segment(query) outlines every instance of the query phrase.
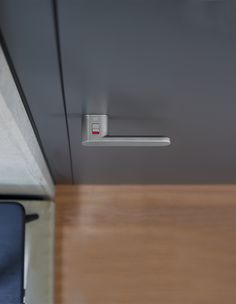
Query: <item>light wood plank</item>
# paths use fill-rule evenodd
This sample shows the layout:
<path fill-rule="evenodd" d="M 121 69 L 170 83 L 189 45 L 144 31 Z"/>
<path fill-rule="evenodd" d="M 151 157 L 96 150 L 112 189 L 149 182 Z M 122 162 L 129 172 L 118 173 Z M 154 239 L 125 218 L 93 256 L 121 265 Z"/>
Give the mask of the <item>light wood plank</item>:
<path fill-rule="evenodd" d="M 56 304 L 62 304 L 179 304 L 209 304 L 236 303 L 236 186 L 58 186 L 56 201 L 57 205 L 56 284 Z"/>

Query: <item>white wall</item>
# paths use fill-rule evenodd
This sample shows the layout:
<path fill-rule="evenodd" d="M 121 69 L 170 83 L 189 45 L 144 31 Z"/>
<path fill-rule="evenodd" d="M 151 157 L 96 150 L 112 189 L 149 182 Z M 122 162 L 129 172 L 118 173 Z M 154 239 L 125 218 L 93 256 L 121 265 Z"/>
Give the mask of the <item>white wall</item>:
<path fill-rule="evenodd" d="M 54 186 L 49 172 L 35 135 L 19 94 L 2 49 L 0 46 L 0 194 L 39 195 L 53 197 L 54 193 Z"/>

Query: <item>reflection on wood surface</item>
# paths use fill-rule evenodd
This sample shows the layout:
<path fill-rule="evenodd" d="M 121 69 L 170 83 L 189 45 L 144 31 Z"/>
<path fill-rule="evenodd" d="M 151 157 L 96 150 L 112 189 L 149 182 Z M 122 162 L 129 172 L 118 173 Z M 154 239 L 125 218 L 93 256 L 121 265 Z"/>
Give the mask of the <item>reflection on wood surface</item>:
<path fill-rule="evenodd" d="M 56 278 L 56 304 L 62 304 L 202 304 L 236 304 L 236 186 L 58 186 L 56 199 L 57 207 Z"/>

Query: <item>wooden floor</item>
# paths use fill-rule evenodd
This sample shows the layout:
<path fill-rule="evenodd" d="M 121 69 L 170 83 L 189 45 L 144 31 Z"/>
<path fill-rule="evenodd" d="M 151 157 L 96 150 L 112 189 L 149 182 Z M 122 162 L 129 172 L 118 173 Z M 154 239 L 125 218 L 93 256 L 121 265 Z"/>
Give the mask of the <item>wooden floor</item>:
<path fill-rule="evenodd" d="M 59 186 L 57 190 L 56 265 L 56 304 L 225 304 L 236 304 L 236 186 L 80 186 Z"/>

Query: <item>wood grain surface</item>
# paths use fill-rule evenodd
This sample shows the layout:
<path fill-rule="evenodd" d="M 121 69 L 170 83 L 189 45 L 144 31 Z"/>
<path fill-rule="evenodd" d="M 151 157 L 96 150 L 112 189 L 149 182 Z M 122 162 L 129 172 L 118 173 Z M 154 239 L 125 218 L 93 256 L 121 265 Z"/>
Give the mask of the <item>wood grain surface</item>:
<path fill-rule="evenodd" d="M 190 304 L 236 304 L 236 186 L 58 186 L 56 200 L 57 205 L 56 276 L 56 304 Z"/>

